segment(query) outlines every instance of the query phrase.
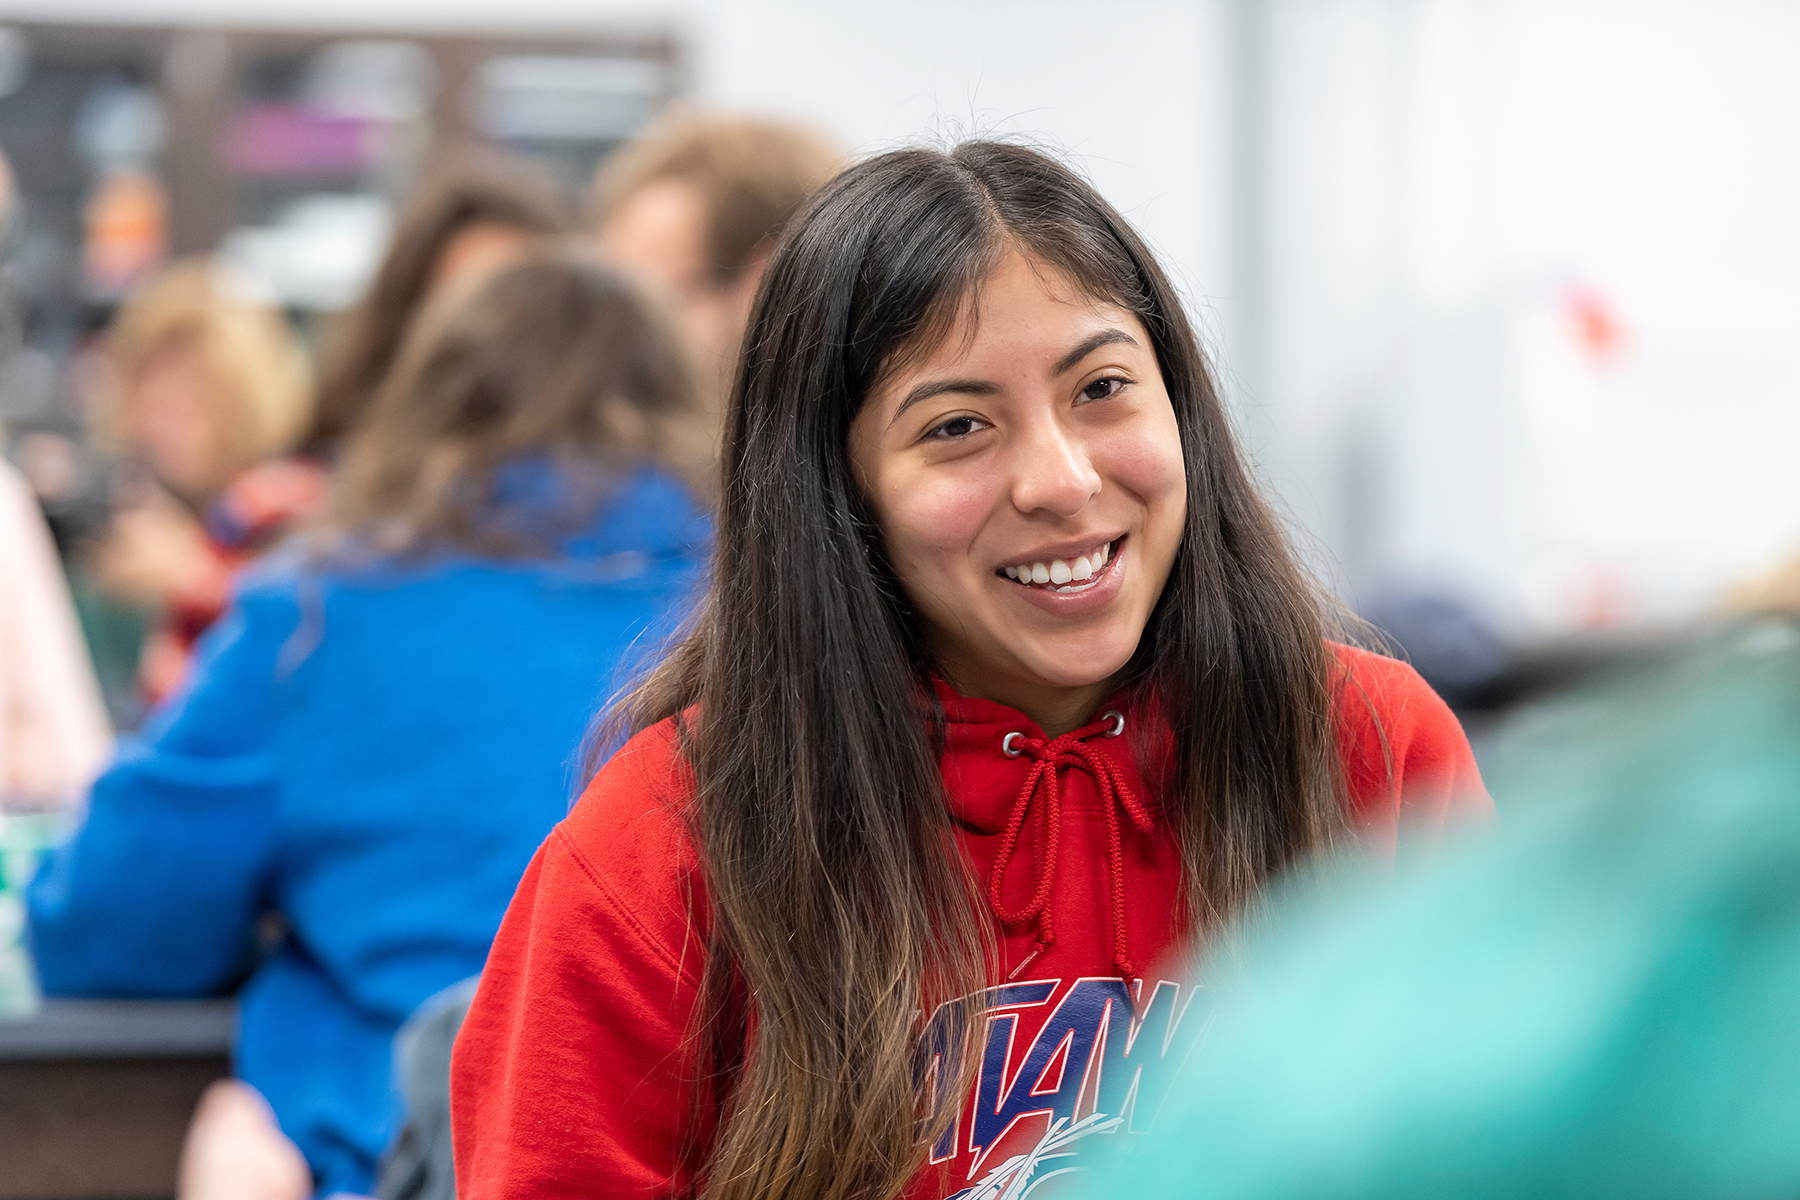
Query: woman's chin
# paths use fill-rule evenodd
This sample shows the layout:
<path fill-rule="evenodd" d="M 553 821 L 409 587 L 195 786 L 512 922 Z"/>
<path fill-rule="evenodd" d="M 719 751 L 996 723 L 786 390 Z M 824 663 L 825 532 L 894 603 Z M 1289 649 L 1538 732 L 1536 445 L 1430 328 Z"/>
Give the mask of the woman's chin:
<path fill-rule="evenodd" d="M 1039 686 L 1048 689 L 1061 691 L 1094 688 L 1106 684 L 1113 679 L 1129 660 L 1130 653 L 1099 656 L 1087 655 L 1043 655 L 1030 664 L 1030 672 Z"/>
<path fill-rule="evenodd" d="M 997 700 L 1029 711 L 1063 693 L 1106 691 L 1131 658 L 1136 645 L 1111 645 L 1091 639 L 1046 642 L 994 639 L 982 656 L 960 656 L 950 647 L 938 647 L 937 668 L 950 684 L 965 694 Z"/>

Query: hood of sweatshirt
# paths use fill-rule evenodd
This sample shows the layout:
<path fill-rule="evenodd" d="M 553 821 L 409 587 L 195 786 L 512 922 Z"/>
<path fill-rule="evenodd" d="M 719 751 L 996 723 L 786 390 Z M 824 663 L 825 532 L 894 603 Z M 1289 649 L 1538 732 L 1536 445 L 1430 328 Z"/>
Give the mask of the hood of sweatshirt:
<path fill-rule="evenodd" d="M 933 684 L 945 719 L 941 765 L 957 830 L 1001 937 L 1008 979 L 1032 973 L 1110 974 L 1130 980 L 1175 939 L 1179 846 L 1150 782 L 1163 776 L 1168 747 L 1167 730 L 1157 727 L 1154 707 L 1123 691 L 1102 702 L 1094 722 L 1053 739 L 1024 713 L 998 702 L 962 696 L 940 679 Z"/>

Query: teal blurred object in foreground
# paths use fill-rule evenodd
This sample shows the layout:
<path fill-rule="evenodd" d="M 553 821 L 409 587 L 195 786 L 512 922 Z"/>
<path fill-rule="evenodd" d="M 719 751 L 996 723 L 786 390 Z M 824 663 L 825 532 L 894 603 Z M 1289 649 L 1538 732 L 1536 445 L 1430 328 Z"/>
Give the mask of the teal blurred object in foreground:
<path fill-rule="evenodd" d="M 25 921 L 23 893 L 43 854 L 66 838 L 69 821 L 67 814 L 56 812 L 10 811 L 4 797 L 0 797 L 0 1020 L 31 1017 L 38 1011 L 42 999 L 35 968 L 21 938 Z"/>
<path fill-rule="evenodd" d="M 1215 1014 L 1150 1134 L 1106 1166 L 1088 1196 L 1311 1200 L 1631 1196 L 1637 1200 L 1800 1197 L 1800 629 L 1770 618 L 1723 632 L 1668 660 L 1546 707 L 1486 773 L 1501 810 L 1500 829 L 1380 880 L 1351 868 L 1288 891 L 1254 929 L 1212 955 L 1202 974 L 1216 995 Z"/>

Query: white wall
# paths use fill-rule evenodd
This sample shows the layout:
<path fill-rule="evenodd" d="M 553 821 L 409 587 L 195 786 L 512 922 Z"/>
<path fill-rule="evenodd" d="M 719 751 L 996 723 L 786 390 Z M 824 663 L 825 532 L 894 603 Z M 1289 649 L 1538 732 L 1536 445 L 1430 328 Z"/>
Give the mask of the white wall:
<path fill-rule="evenodd" d="M 1215 293 L 1225 287 L 1224 93 L 1220 49 L 1212 5 L 1171 0 L 1139 0 L 1096 7 L 1092 0 L 1031 0 L 1024 2 L 925 0 L 889 5 L 856 5 L 834 0 L 780 0 L 776 3 L 726 4 L 691 26 L 698 55 L 696 78 L 703 96 L 717 103 L 783 111 L 827 124 L 859 152 L 880 149 L 930 131 L 947 136 L 992 130 L 1037 135 L 1073 155 L 1111 200 L 1142 228 L 1199 293 Z"/>
<path fill-rule="evenodd" d="M 1800 6 L 1773 0 L 1273 0 L 1270 19 L 1266 347 L 1256 398 L 1272 474 L 1299 519 L 1323 538 L 1352 588 L 1365 594 L 1401 583 L 1457 589 L 1517 627 L 1549 631 L 1613 617 L 1660 617 L 1708 603 L 1722 584 L 1800 543 L 1800 281 Z M 1594 353 L 1575 320 L 1582 304 L 1610 313 L 1624 333 L 1613 352 Z"/>

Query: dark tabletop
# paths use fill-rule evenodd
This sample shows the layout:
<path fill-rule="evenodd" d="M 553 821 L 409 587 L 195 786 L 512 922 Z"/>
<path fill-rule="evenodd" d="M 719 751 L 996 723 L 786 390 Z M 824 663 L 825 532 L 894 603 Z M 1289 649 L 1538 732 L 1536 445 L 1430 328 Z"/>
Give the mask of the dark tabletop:
<path fill-rule="evenodd" d="M 103 1058 L 219 1058 L 229 1053 L 235 1027 L 236 1003 L 230 999 L 191 1001 L 137 1000 L 51 1000 L 45 1001 L 38 1015 L 22 1019 L 0 1018 L 0 1060 Z"/>

